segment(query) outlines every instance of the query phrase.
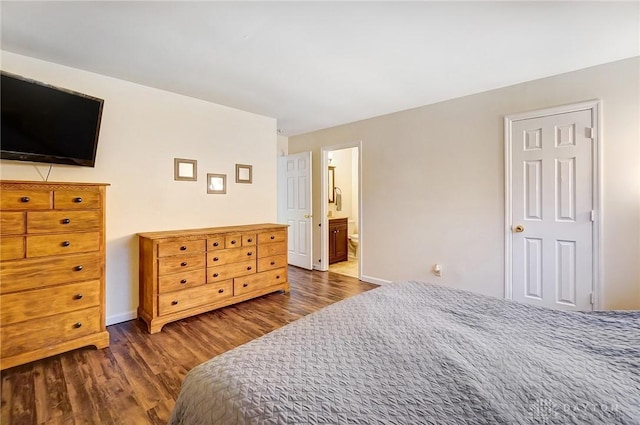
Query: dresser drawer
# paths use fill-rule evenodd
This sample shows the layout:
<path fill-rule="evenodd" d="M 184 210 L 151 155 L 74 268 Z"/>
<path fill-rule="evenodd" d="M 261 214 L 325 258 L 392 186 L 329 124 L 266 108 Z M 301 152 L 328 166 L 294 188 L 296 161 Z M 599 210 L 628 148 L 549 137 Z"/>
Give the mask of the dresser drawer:
<path fill-rule="evenodd" d="M 2 326 L 10 324 L 53 315 L 100 305 L 100 280 L 81 282 L 16 293 L 0 295 L 0 304 L 2 308 L 0 312 Z"/>
<path fill-rule="evenodd" d="M 276 256 L 261 258 L 258 261 L 258 272 L 262 272 L 272 270 L 278 268 L 288 267 L 288 260 L 287 255 L 278 255 Z"/>
<path fill-rule="evenodd" d="M 241 247 L 242 245 L 242 235 L 240 234 L 236 234 L 232 235 L 226 235 L 225 238 L 225 249 Z"/>
<path fill-rule="evenodd" d="M 286 268 L 284 268 L 251 275 L 233 279 L 233 287 L 234 295 L 237 296 L 256 291 L 281 283 L 287 282 L 287 271 Z"/>
<path fill-rule="evenodd" d="M 282 230 L 275 230 L 277 231 L 258 233 L 258 244 L 268 244 L 274 242 L 282 242 L 286 240 L 286 231 Z"/>
<path fill-rule="evenodd" d="M 0 193 L 0 209 L 5 210 L 27 210 L 48 209 L 52 209 L 52 192 L 48 191 L 36 191 L 26 190 L 22 191 L 14 190 L 2 190 Z"/>
<path fill-rule="evenodd" d="M 25 253 L 24 244 L 25 237 L 0 237 L 0 261 L 13 260 L 24 258 Z"/>
<path fill-rule="evenodd" d="M 94 191 L 54 191 L 54 209 L 101 209 L 101 197 L 100 192 Z"/>
<path fill-rule="evenodd" d="M 162 242 L 158 244 L 158 256 L 161 257 L 176 255 L 181 255 L 200 252 L 204 252 L 206 249 L 206 240 L 195 240 L 193 241 L 171 242 Z"/>
<path fill-rule="evenodd" d="M 33 234 L 41 233 L 87 231 L 98 231 L 101 227 L 101 220 L 102 216 L 100 211 L 94 210 L 90 211 L 49 211 L 27 212 L 27 233 Z"/>
<path fill-rule="evenodd" d="M 27 321 L 0 327 L 0 335 L 3 342 L 0 352 L 3 358 L 20 354 L 40 349 L 101 331 L 100 320 L 101 322 L 100 306 Z"/>
<path fill-rule="evenodd" d="M 256 258 L 255 251 L 255 247 L 248 247 L 244 248 L 238 248 L 215 251 L 207 253 L 207 267 L 212 267 L 244 261 Z"/>
<path fill-rule="evenodd" d="M 207 283 L 217 282 L 254 273 L 256 273 L 256 260 L 249 260 L 242 262 L 207 268 Z"/>
<path fill-rule="evenodd" d="M 248 246 L 255 246 L 257 242 L 257 235 L 254 233 L 250 234 L 243 234 L 242 237 L 242 245 L 243 247 Z"/>
<path fill-rule="evenodd" d="M 98 251 L 100 247 L 100 232 L 91 232 L 87 233 L 68 233 L 52 235 L 26 236 L 26 252 L 28 258 L 55 255 Z"/>
<path fill-rule="evenodd" d="M 206 257 L 204 253 L 200 254 L 169 257 L 165 257 L 157 260 L 158 262 L 158 273 L 161 275 L 171 274 L 187 270 L 192 270 L 200 268 L 204 269 L 206 262 Z"/>
<path fill-rule="evenodd" d="M 225 248 L 231 248 L 243 246 L 243 247 L 248 246 L 252 246 L 256 245 L 257 237 L 256 239 L 256 234 L 253 233 L 249 234 L 241 234 L 227 235 L 225 238 Z"/>
<path fill-rule="evenodd" d="M 46 257 L 16 261 L 4 262 L 0 268 L 0 294 L 28 289 L 32 289 L 64 283 L 94 279 L 98 279 L 102 274 L 103 267 L 100 253 L 55 257 Z"/>
<path fill-rule="evenodd" d="M 287 250 L 287 245 L 283 242 L 278 243 L 270 243 L 258 245 L 258 258 L 270 257 L 273 256 L 286 254 Z"/>
<path fill-rule="evenodd" d="M 158 305 L 159 315 L 166 315 L 202 305 L 219 301 L 229 298 L 233 295 L 233 282 L 230 280 L 213 284 L 209 284 L 193 288 L 160 295 Z"/>
<path fill-rule="evenodd" d="M 192 287 L 202 285 L 206 282 L 206 273 L 204 268 L 200 267 L 198 270 L 184 271 L 159 277 L 159 287 L 158 289 L 159 293 L 163 293 Z"/>
<path fill-rule="evenodd" d="M 2 235 L 21 234 L 25 233 L 25 212 L 0 212 L 0 232 Z"/>
<path fill-rule="evenodd" d="M 207 239 L 207 249 L 208 251 L 217 250 L 221 250 L 225 248 L 225 240 L 224 236 L 215 236 Z"/>

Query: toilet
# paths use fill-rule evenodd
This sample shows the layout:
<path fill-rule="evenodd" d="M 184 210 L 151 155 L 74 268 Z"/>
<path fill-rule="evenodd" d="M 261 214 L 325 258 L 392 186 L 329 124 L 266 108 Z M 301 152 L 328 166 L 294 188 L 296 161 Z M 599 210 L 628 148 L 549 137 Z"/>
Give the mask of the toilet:
<path fill-rule="evenodd" d="M 353 252 L 353 256 L 354 258 L 358 258 L 358 252 L 357 252 L 359 240 L 359 235 L 357 233 L 349 235 L 349 247 L 351 252 Z"/>
<path fill-rule="evenodd" d="M 357 230 L 355 224 L 355 220 L 348 220 L 348 234 L 349 254 L 354 258 L 358 258 L 359 233 L 358 235 Z"/>

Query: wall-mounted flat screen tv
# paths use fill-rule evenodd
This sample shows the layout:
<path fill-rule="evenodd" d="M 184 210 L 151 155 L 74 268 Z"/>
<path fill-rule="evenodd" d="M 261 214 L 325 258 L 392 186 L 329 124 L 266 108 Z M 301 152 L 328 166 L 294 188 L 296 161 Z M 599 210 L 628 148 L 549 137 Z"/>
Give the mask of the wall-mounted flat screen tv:
<path fill-rule="evenodd" d="M 0 72 L 0 91 L 1 114 L 0 119 L 1 134 L 0 143 L 0 158 L 5 159 L 38 162 L 67 164 L 94 167 L 103 105 L 103 100 L 90 96 L 7 73 Z"/>

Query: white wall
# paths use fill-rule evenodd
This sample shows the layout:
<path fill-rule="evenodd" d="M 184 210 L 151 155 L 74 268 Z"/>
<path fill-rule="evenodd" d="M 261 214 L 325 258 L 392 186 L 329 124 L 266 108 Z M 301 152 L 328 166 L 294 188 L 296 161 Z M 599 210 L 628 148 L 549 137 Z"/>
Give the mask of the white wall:
<path fill-rule="evenodd" d="M 270 118 L 88 72 L 2 51 L 2 70 L 105 99 L 95 168 L 54 165 L 49 181 L 111 183 L 107 190 L 107 262 L 106 267 L 107 325 L 135 317 L 138 303 L 138 245 L 136 233 L 140 232 L 266 222 L 276 222 L 276 164 L 277 148 L 275 119 Z M 34 164 L 1 160 L 0 178 L 4 179 L 27 180 L 41 180 Z M 198 182 L 179 182 L 173 180 L 173 161 L 175 157 L 198 160 Z M 228 186 L 226 195 L 207 195 L 206 173 L 226 173 Z M 253 164 L 253 184 L 235 184 L 235 163 Z M 37 166 L 46 176 L 48 164 Z"/>
<path fill-rule="evenodd" d="M 320 147 L 362 141 L 362 257 L 363 276 L 368 279 L 395 280 L 412 279 L 425 280 L 500 297 L 504 294 L 504 156 L 503 119 L 505 115 L 599 98 L 603 101 L 603 195 L 604 307 L 610 309 L 640 309 L 640 57 L 629 59 L 366 120 L 289 138 L 289 153 L 313 150 L 314 164 L 314 199 L 320 192 Z M 443 265 L 443 277 L 437 278 L 430 273 L 430 266 L 437 262 Z M 313 216 L 318 220 L 320 203 L 315 199 Z M 315 257 L 319 258 L 319 242 L 314 244 Z M 319 233 L 316 221 L 313 229 Z M 320 240 L 317 232 L 313 240 Z"/>

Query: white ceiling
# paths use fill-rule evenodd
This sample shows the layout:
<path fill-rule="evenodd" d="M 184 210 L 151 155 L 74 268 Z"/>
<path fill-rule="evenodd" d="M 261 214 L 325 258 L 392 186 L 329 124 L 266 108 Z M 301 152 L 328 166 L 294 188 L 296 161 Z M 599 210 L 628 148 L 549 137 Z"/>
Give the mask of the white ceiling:
<path fill-rule="evenodd" d="M 1 1 L 1 45 L 4 50 L 206 100 L 275 118 L 284 135 L 298 134 L 600 64 L 640 55 L 640 2 L 586 2 L 250 2 L 17 2 Z"/>

